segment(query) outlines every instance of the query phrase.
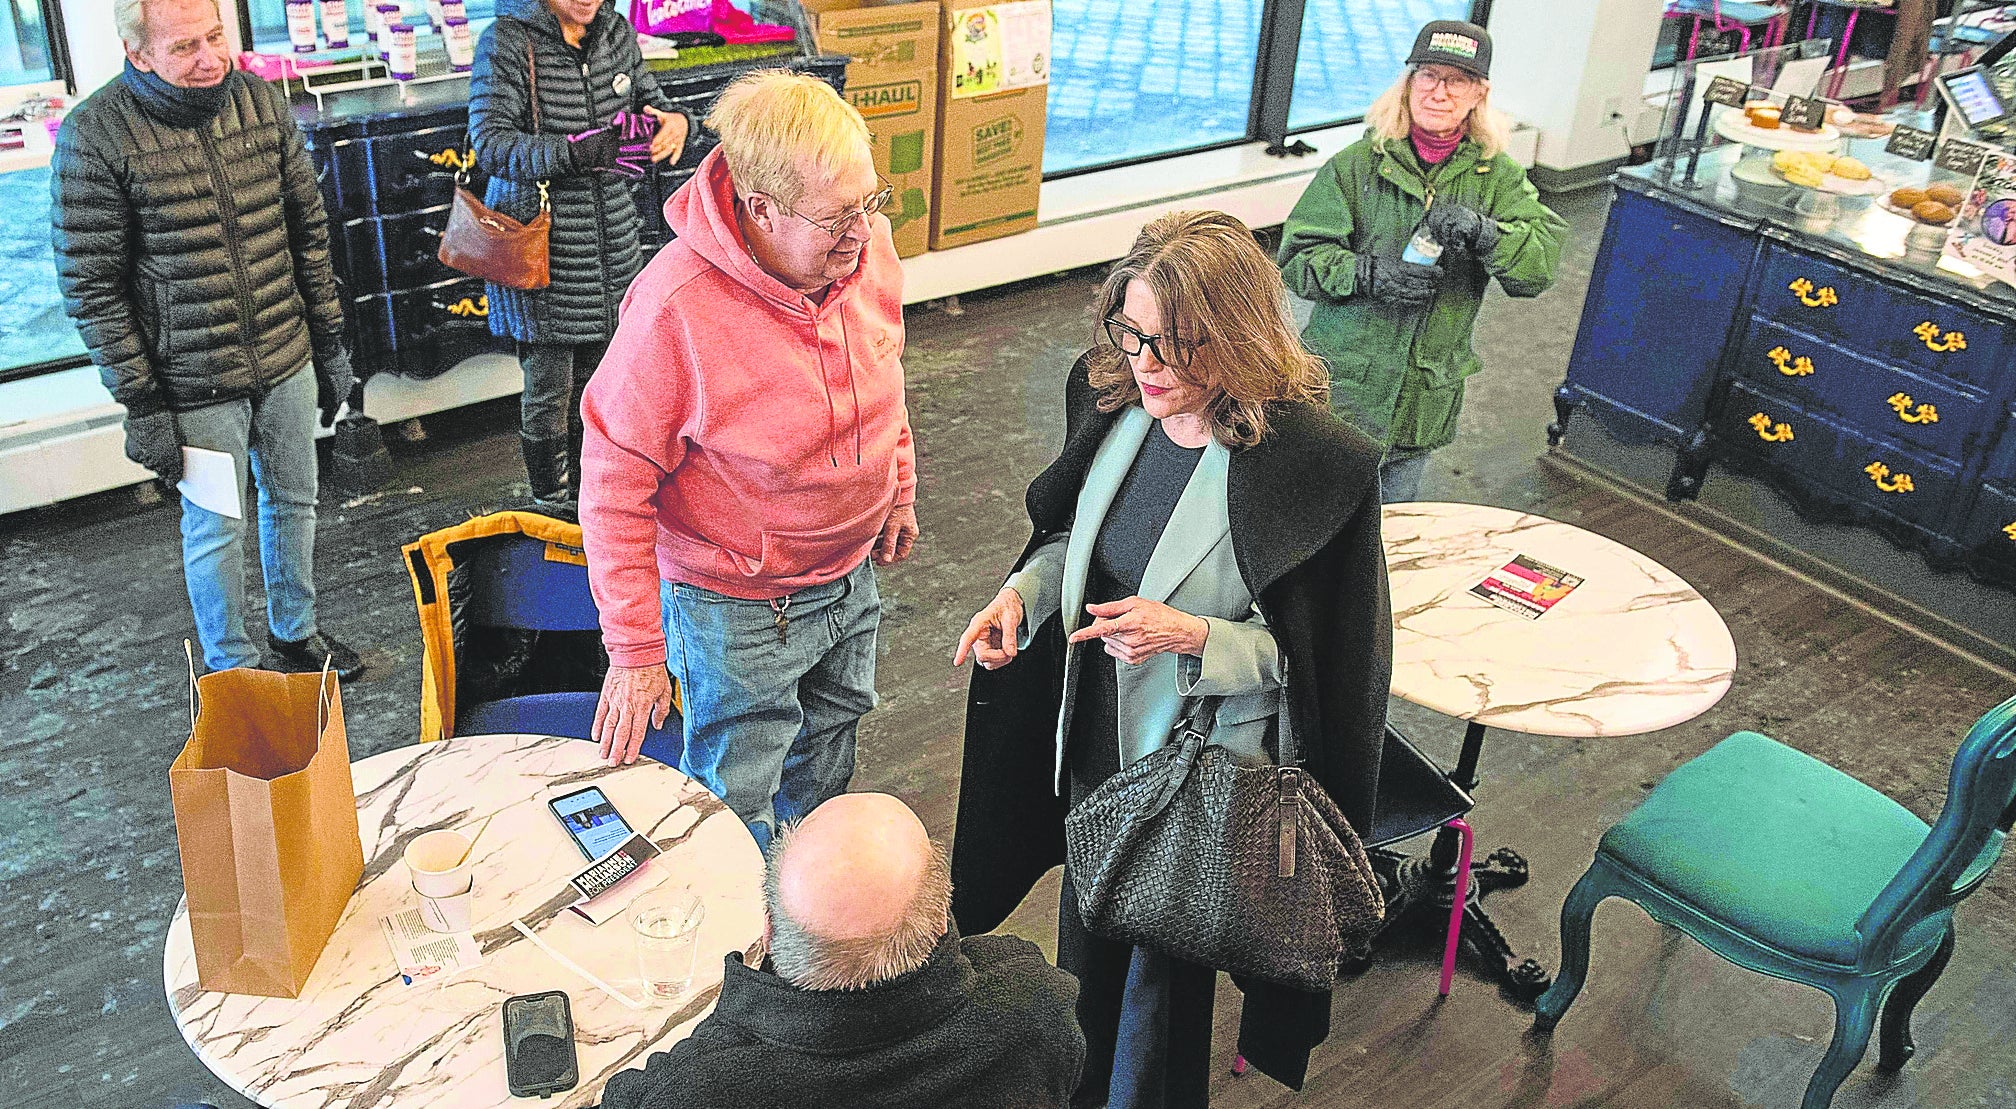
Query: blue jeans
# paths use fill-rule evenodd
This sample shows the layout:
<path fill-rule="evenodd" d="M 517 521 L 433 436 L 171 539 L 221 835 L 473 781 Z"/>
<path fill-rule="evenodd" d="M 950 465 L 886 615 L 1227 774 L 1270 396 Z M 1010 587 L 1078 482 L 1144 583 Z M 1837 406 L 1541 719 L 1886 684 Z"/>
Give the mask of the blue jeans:
<path fill-rule="evenodd" d="M 237 400 L 176 413 L 182 443 L 232 454 L 241 504 L 249 469 L 257 485 L 260 552 L 267 597 L 267 622 L 273 637 L 292 642 L 317 633 L 312 565 L 318 483 L 316 448 L 316 379 L 312 368 L 305 366 L 262 397 Z M 206 666 L 212 670 L 260 665 L 261 651 L 244 632 L 244 539 L 247 521 L 213 513 L 183 498 L 181 522 L 184 573 Z"/>
<path fill-rule="evenodd" d="M 1418 499 L 1420 487 L 1432 449 L 1394 448 L 1388 450 L 1379 470 L 1382 503 L 1412 502 Z"/>
<path fill-rule="evenodd" d="M 881 604 L 872 563 L 866 561 L 843 578 L 772 601 L 734 599 L 687 584 L 661 582 L 661 602 L 667 645 L 667 666 L 681 689 L 685 746 L 678 768 L 724 799 L 766 851 L 775 828 L 802 818 L 821 802 L 846 790 L 854 768 L 857 720 L 875 706 L 874 675 Z M 782 603 L 789 623 L 780 639 L 776 605 Z"/>

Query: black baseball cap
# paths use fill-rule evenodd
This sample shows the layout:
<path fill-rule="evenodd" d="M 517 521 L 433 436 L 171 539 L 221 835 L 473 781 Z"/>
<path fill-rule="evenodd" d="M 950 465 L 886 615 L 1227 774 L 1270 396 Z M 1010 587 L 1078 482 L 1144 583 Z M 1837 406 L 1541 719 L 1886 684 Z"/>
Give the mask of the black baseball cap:
<path fill-rule="evenodd" d="M 1492 53 L 1490 34 L 1482 27 L 1465 21 L 1438 20 L 1427 23 L 1420 31 L 1407 61 L 1407 65 L 1444 64 L 1467 72 L 1488 80 Z"/>

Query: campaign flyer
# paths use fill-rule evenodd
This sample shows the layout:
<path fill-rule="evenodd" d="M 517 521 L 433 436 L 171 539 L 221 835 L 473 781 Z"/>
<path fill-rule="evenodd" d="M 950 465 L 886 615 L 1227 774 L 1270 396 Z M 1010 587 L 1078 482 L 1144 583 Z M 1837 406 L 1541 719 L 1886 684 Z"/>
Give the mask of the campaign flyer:
<path fill-rule="evenodd" d="M 1537 619 L 1579 586 L 1584 579 L 1518 554 L 1503 566 L 1494 570 L 1469 591 L 1498 607 L 1517 613 L 1528 619 Z"/>

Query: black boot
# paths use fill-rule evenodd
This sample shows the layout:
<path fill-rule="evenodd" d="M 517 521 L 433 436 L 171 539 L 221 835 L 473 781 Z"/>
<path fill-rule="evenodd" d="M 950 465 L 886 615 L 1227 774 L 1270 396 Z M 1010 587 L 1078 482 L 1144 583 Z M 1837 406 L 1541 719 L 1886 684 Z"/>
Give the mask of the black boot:
<path fill-rule="evenodd" d="M 568 463 L 568 443 L 564 440 L 552 440 L 532 438 L 521 434 L 521 444 L 532 496 L 537 501 L 547 503 L 561 503 L 574 501 L 573 479 Z"/>

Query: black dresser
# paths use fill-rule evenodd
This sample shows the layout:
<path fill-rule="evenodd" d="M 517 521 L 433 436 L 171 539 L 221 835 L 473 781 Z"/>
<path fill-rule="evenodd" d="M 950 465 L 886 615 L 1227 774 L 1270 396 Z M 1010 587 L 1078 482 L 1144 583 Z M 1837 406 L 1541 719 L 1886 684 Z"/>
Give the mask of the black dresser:
<path fill-rule="evenodd" d="M 468 81 L 456 80 L 411 86 L 403 95 L 397 85 L 329 94 L 320 109 L 310 100 L 295 109 L 315 161 L 329 214 L 335 271 L 345 297 L 351 347 L 359 377 L 386 372 L 419 378 L 434 377 L 477 352 L 512 350 L 510 344 L 489 334 L 484 283 L 444 267 L 436 256 L 461 156 L 466 150 Z M 748 70 L 784 66 L 814 75 L 842 89 L 846 56 L 760 60 L 663 71 L 656 74 L 664 90 L 698 121 L 727 82 Z M 711 134 L 696 126 L 678 162 L 656 166 L 635 188 L 647 258 L 671 236 L 662 216 L 663 204 L 716 143 Z M 483 182 L 478 174 L 470 184 L 480 196 Z"/>

